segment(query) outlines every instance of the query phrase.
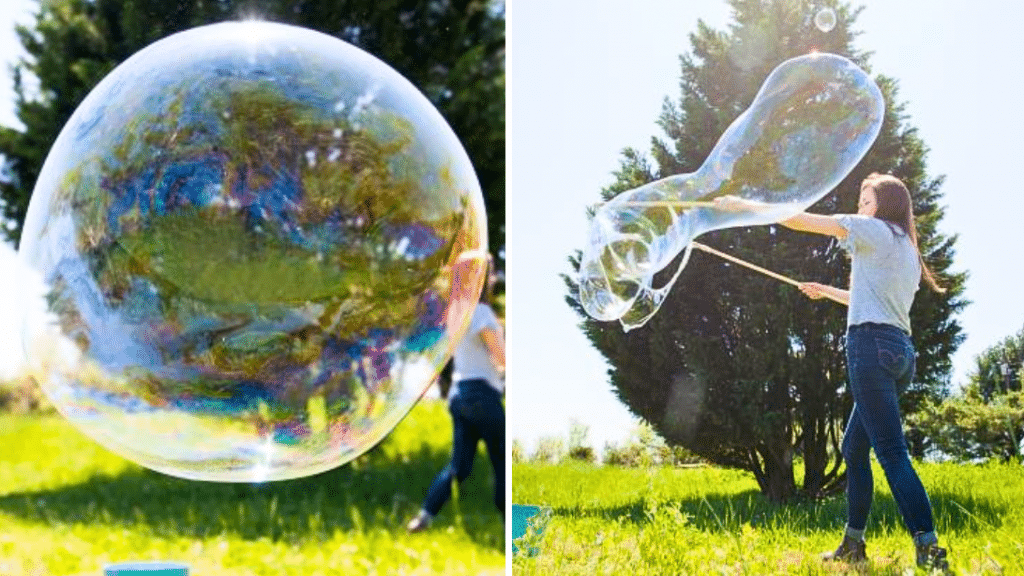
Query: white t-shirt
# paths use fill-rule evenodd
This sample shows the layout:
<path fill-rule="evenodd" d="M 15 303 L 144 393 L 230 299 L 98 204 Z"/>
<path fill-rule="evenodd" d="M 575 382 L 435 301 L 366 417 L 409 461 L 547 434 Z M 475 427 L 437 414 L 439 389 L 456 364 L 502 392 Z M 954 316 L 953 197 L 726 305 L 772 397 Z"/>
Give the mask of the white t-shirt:
<path fill-rule="evenodd" d="M 838 221 L 849 233 L 840 243 L 851 255 L 850 301 L 848 311 L 848 325 L 872 322 L 894 325 L 911 334 L 909 312 L 922 275 L 918 254 L 910 238 L 897 227 L 877 218 L 861 215 L 839 215 Z"/>
<path fill-rule="evenodd" d="M 497 317 L 488 304 L 478 303 L 474 311 L 469 328 L 455 349 L 453 360 L 452 390 L 448 393 L 450 397 L 455 395 L 459 380 L 484 379 L 499 392 L 503 392 L 504 383 L 500 373 L 492 362 L 487 348 L 480 334 L 484 329 L 491 328 L 500 333 L 502 329 Z"/>

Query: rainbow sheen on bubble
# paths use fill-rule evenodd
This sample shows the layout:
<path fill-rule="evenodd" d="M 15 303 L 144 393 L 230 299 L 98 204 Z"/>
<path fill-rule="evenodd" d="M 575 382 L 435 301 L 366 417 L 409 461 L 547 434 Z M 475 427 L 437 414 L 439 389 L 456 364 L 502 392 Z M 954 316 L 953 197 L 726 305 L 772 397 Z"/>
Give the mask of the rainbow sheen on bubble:
<path fill-rule="evenodd" d="M 33 193 L 20 252 L 46 284 L 45 321 L 25 325 L 28 359 L 49 398 L 74 425 L 110 449 L 142 465 L 174 476 L 211 481 L 267 481 L 311 475 L 341 465 L 372 447 L 393 429 L 430 385 L 466 328 L 485 277 L 486 217 L 476 175 L 458 139 L 430 102 L 403 77 L 374 57 L 331 36 L 282 24 L 250 22 L 209 25 L 170 36 L 140 51 L 111 72 L 82 102 L 53 145 Z"/>
<path fill-rule="evenodd" d="M 592 219 L 577 278 L 578 298 L 589 316 L 602 321 L 619 320 L 626 331 L 643 325 L 656 312 L 687 261 L 691 240 L 705 232 L 730 227 L 768 224 L 787 219 L 807 208 L 837 186 L 864 156 L 881 128 L 885 104 L 880 90 L 871 78 L 850 60 L 833 54 L 815 53 L 784 61 L 770 73 L 750 106 L 727 129 L 697 172 L 668 177 L 620 194 L 599 207 Z M 729 195 L 759 202 L 762 208 L 740 212 L 721 210 L 713 206 L 685 206 L 679 202 L 706 202 Z M 664 287 L 652 287 L 653 276 L 686 250 L 676 275 Z"/>

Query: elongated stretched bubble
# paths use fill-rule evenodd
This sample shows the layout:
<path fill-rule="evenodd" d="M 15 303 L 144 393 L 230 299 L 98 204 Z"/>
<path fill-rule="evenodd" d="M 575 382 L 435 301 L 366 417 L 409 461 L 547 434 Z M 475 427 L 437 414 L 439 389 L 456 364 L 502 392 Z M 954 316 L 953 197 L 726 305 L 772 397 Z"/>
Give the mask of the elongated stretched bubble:
<path fill-rule="evenodd" d="M 730 227 L 768 224 L 789 218 L 813 204 L 841 182 L 866 153 L 879 132 L 884 117 L 884 102 L 880 89 L 863 70 L 847 59 L 833 54 L 817 53 L 790 59 L 773 69 L 752 103 L 725 131 L 702 166 L 696 172 L 668 177 L 622 193 L 600 207 L 592 219 L 579 270 L 579 299 L 588 314 L 599 321 L 619 320 L 626 331 L 643 325 L 658 309 L 676 277 L 660 288 L 652 287 L 653 276 L 668 265 L 696 237 L 708 231 Z M 706 203 L 726 194 L 760 202 L 763 208 L 739 212 L 721 210 Z M 688 251 L 679 269 L 686 264 Z"/>

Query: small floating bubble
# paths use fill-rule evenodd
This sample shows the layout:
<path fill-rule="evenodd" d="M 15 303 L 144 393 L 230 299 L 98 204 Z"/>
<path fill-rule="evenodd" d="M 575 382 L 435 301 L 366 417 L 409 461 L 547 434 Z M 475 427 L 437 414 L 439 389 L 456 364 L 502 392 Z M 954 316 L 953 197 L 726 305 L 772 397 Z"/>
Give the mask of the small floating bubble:
<path fill-rule="evenodd" d="M 814 21 L 815 26 L 822 32 L 826 33 L 832 30 L 835 26 L 837 22 L 836 12 L 832 8 L 826 7 L 821 9 L 815 14 Z"/>

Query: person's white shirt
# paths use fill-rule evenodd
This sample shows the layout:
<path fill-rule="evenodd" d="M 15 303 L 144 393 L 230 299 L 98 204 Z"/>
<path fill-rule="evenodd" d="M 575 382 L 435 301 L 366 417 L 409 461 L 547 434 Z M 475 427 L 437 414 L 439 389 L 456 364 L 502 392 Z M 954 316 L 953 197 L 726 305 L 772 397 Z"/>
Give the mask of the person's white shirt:
<path fill-rule="evenodd" d="M 496 364 L 482 334 L 486 329 L 494 330 L 499 336 L 502 332 L 501 324 L 491 307 L 484 303 L 478 303 L 474 311 L 469 327 L 457 346 L 454 353 L 453 360 L 452 389 L 448 394 L 453 397 L 456 393 L 459 380 L 480 379 L 485 380 L 500 393 L 504 391 L 504 381 L 500 369 Z"/>

